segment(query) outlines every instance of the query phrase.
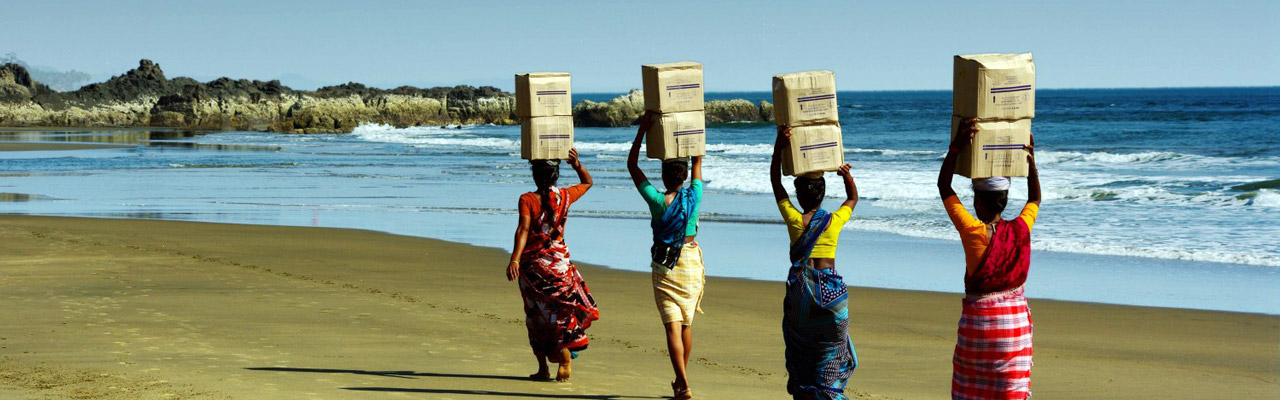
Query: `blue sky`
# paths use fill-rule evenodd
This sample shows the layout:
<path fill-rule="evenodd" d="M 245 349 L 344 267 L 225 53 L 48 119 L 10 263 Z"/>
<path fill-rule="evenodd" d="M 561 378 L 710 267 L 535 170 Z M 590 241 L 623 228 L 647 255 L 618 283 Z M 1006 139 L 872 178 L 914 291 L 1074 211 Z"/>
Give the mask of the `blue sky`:
<path fill-rule="evenodd" d="M 988 52 L 1035 52 L 1040 88 L 1118 87 L 1280 86 L 1280 1 L 1033 1 L 798 1 L 631 2 L 607 1 L 217 1 L 126 1 L 96 2 L 7 0 L 0 18 L 0 53 L 14 52 L 31 64 L 86 71 L 99 79 L 121 73 L 146 57 L 159 63 L 170 77 L 278 79 L 296 87 L 354 81 L 378 86 L 480 84 L 512 89 L 512 74 L 530 71 L 569 71 L 577 92 L 616 92 L 640 86 L 640 64 L 686 60 L 704 62 L 708 91 L 768 91 L 772 74 L 815 69 L 835 70 L 841 90 L 950 89 L 952 54 Z"/>

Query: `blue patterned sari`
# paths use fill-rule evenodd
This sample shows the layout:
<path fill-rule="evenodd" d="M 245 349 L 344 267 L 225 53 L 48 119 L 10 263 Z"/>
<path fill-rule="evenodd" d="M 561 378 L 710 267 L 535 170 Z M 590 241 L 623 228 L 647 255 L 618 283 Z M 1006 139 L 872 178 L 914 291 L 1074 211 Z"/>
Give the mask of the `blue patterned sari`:
<path fill-rule="evenodd" d="M 660 219 L 654 219 L 650 222 L 653 233 L 653 245 L 651 249 L 652 261 L 669 269 L 677 263 L 686 238 L 686 226 L 694 208 L 696 199 L 692 187 L 688 187 L 677 191 L 673 200 Z"/>
<path fill-rule="evenodd" d="M 786 368 L 789 374 L 787 390 L 796 399 L 846 399 L 843 393 L 848 380 L 857 366 L 857 357 L 849 336 L 848 291 L 843 279 L 834 269 L 815 270 L 809 263 L 810 255 L 819 237 L 830 226 L 831 216 L 829 212 L 818 209 L 805 230 L 790 248 L 792 265 L 788 275 L 784 305 L 783 335 L 786 346 Z"/>

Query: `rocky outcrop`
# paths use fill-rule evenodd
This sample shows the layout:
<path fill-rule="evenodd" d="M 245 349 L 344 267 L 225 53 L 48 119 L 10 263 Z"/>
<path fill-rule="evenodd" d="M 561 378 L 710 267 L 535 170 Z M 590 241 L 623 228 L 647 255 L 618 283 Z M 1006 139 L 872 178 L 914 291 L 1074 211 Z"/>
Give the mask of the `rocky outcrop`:
<path fill-rule="evenodd" d="M 596 102 L 588 100 L 581 101 L 573 106 L 574 122 L 575 126 L 586 127 L 619 127 L 637 124 L 640 116 L 644 114 L 644 104 L 643 91 L 633 88 L 629 93 L 618 97 L 606 102 Z"/>
<path fill-rule="evenodd" d="M 143 59 L 137 68 L 101 83 L 87 85 L 73 92 L 56 92 L 34 81 L 22 66 L 15 64 L 0 65 L 0 126 L 53 126 L 76 127 L 109 126 L 148 126 L 211 130 L 262 130 L 293 133 L 346 133 L 363 123 L 378 123 L 401 126 L 479 123 L 515 124 L 515 104 L 513 96 L 496 88 L 463 86 L 420 89 L 408 86 L 387 90 L 368 87 L 355 83 L 320 88 L 315 91 L 294 91 L 277 81 L 237 80 L 222 78 L 204 83 L 188 78 L 167 79 L 159 65 Z"/>
<path fill-rule="evenodd" d="M 38 83 L 32 80 L 27 70 L 20 65 L 11 63 L 0 66 L 0 102 L 24 102 L 29 100 L 32 96 L 33 90 L 38 90 Z"/>
<path fill-rule="evenodd" d="M 296 91 L 278 82 L 222 78 L 202 83 L 186 77 L 167 78 L 159 65 L 142 59 L 137 68 L 103 82 L 84 86 L 73 92 L 57 92 L 35 81 L 23 66 L 16 64 L 0 65 L 0 126 L 114 127 L 143 126 L 206 130 L 255 130 L 294 133 L 347 133 L 364 122 L 402 126 L 462 124 L 516 124 L 514 96 L 497 88 L 464 86 L 425 88 L 405 86 L 392 89 L 371 88 L 355 82 L 320 88 L 314 91 Z M 635 125 L 644 111 L 643 93 L 638 89 L 606 102 L 581 101 L 573 107 L 575 125 L 587 127 L 617 127 Z M 746 100 L 709 100 L 705 106 L 708 124 L 772 120 L 772 105 L 764 101 L 758 106 Z"/>
<path fill-rule="evenodd" d="M 584 100 L 576 104 L 573 108 L 575 126 L 586 127 L 616 127 L 636 125 L 644 110 L 643 91 L 633 88 L 630 92 L 606 102 L 597 102 Z M 772 105 L 764 101 L 758 106 L 747 100 L 735 99 L 733 100 L 712 100 L 705 103 L 704 108 L 707 124 L 718 124 L 734 122 L 756 122 L 772 120 Z"/>
<path fill-rule="evenodd" d="M 759 108 L 761 120 L 764 121 L 774 121 L 774 108 L 772 104 L 766 101 L 761 100 Z"/>
<path fill-rule="evenodd" d="M 704 110 L 706 117 L 706 123 L 711 124 L 717 124 L 733 122 L 756 122 L 761 121 L 761 113 L 759 108 L 750 101 L 741 99 L 736 99 L 732 100 L 718 100 L 706 101 L 704 105 Z"/>

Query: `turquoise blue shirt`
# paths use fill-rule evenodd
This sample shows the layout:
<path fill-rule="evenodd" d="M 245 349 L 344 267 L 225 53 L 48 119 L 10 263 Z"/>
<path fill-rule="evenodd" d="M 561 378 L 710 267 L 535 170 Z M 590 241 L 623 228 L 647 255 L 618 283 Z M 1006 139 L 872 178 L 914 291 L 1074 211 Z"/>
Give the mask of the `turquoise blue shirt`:
<path fill-rule="evenodd" d="M 660 191 L 647 180 L 636 187 L 637 188 L 649 207 L 651 214 L 651 218 L 655 220 L 661 219 L 667 208 L 664 193 Z M 702 180 L 698 179 L 693 179 L 690 184 L 692 189 L 694 203 L 691 215 L 686 226 L 686 236 L 695 236 L 697 233 L 697 224 L 702 194 L 703 184 Z"/>

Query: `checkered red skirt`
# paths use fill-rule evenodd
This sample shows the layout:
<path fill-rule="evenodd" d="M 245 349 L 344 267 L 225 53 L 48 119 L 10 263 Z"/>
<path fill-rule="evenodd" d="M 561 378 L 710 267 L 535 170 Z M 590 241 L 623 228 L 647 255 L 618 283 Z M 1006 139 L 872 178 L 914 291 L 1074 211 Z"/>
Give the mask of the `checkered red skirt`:
<path fill-rule="evenodd" d="M 1022 400 L 1030 396 L 1030 373 L 1032 365 L 1032 322 L 1029 309 L 1021 287 L 1010 291 L 987 295 L 966 297 L 963 304 L 963 312 L 958 325 L 957 343 L 954 350 L 952 394 L 953 399 L 975 400 L 980 399 Z"/>

